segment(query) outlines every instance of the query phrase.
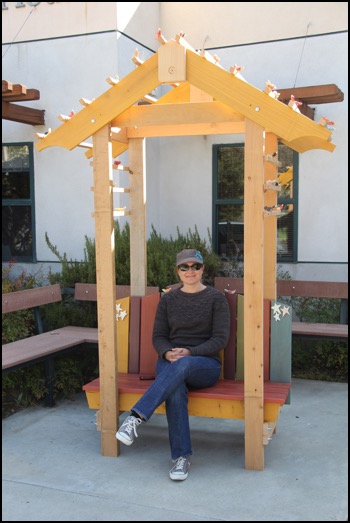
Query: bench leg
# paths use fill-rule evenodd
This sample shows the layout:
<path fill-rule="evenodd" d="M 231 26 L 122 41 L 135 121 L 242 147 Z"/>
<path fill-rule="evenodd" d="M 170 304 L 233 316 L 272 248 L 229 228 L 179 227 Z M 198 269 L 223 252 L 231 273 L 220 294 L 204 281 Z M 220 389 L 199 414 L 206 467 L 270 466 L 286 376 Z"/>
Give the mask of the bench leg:
<path fill-rule="evenodd" d="M 269 441 L 272 439 L 272 435 L 276 433 L 276 422 L 264 422 L 263 425 L 263 445 L 268 445 Z"/>
<path fill-rule="evenodd" d="M 45 401 L 45 406 L 49 407 L 53 407 L 55 403 L 54 400 L 54 359 L 55 358 L 51 357 L 45 361 L 45 368 L 46 386 L 48 390 L 48 394 Z"/>

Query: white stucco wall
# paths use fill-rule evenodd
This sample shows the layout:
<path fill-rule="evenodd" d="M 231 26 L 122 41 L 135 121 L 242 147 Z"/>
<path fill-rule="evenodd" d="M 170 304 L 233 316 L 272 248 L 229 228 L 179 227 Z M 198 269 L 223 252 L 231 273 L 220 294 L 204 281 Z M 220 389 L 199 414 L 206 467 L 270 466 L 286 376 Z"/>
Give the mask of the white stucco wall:
<path fill-rule="evenodd" d="M 319 121 L 324 114 L 336 122 L 335 129 L 332 134 L 332 140 L 336 145 L 336 150 L 332 153 L 321 150 L 307 151 L 299 156 L 299 215 L 298 260 L 306 262 L 347 262 L 348 257 L 347 195 L 348 181 L 347 170 L 348 160 L 347 127 L 348 118 L 347 83 L 344 73 L 347 69 L 347 34 L 317 36 L 306 42 L 297 86 L 302 86 L 335 83 L 345 94 L 343 102 L 315 106 L 315 121 Z M 172 196 L 170 200 L 163 194 L 165 204 L 161 224 L 163 230 L 174 230 L 179 220 L 185 225 L 196 222 L 199 215 L 204 219 L 203 208 L 193 212 L 193 206 L 184 205 L 179 218 L 176 212 L 178 201 L 174 196 L 180 190 L 181 200 L 193 197 L 193 191 L 186 195 L 187 185 L 185 181 L 190 173 L 198 172 L 197 187 L 200 192 L 199 205 L 205 202 L 206 220 L 199 224 L 202 230 L 211 225 L 212 144 L 243 142 L 244 137 L 237 135 L 228 135 L 193 138 L 163 139 L 160 155 L 164 163 L 171 188 L 169 192 Z M 276 44 L 254 45 L 218 50 L 221 65 L 227 70 L 233 62 L 232 57 L 234 53 L 234 63 L 244 66 L 243 76 L 252 84 L 263 89 L 267 78 L 281 88 L 292 87 L 295 83 L 295 77 L 300 59 L 300 41 L 293 40 Z M 185 151 L 181 155 L 171 152 L 175 150 Z M 312 64 L 317 60 L 317 68 Z M 165 183 L 160 179 L 161 186 Z M 163 207 L 163 198 L 160 204 Z"/>
<path fill-rule="evenodd" d="M 160 2 L 161 29 L 168 38 L 173 38 L 181 31 L 185 31 L 185 37 L 194 49 L 209 48 L 221 48 L 227 46 L 247 44 L 254 42 L 270 41 L 275 39 L 304 37 L 308 28 L 308 35 L 332 32 L 347 28 L 348 12 L 348 2 L 335 2 L 331 4 L 324 2 L 208 2 Z"/>
<path fill-rule="evenodd" d="M 56 116 L 81 109 L 79 98 L 96 98 L 109 88 L 105 77 L 118 75 L 122 78 L 135 68 L 131 58 L 137 48 L 142 59 L 146 60 L 160 46 L 154 37 L 159 26 L 168 40 L 181 31 L 186 31 L 186 40 L 195 48 L 216 48 L 210 53 L 219 55 L 221 66 L 228 70 L 233 64 L 244 65 L 243 76 L 257 88 L 263 89 L 268 79 L 279 89 L 293 87 L 335 83 L 345 94 L 344 102 L 317 106 L 315 120 L 324 115 L 336 122 L 332 140 L 337 146 L 333 153 L 317 150 L 300 154 L 298 263 L 288 266 L 293 277 L 347 280 L 347 210 L 348 206 L 347 187 L 348 172 L 347 101 L 347 3 L 313 3 L 240 3 L 121 2 L 117 3 L 39 3 L 16 39 L 16 43 L 27 38 L 32 41 L 9 45 L 29 10 L 28 5 L 19 9 L 10 1 L 3 18 L 3 79 L 41 90 L 41 99 L 24 105 L 45 110 L 45 126 L 33 127 L 3 120 L 3 143 L 30 141 L 36 143 L 35 133 L 57 128 L 61 124 Z M 212 144 L 242 142 L 244 137 L 235 135 L 202 137 L 150 139 L 146 141 L 147 161 L 147 231 L 153 225 L 158 232 L 166 236 L 177 234 L 177 227 L 184 233 L 196 225 L 201 235 L 205 236 L 212 223 Z M 82 260 L 85 236 L 94 237 L 92 178 L 92 169 L 81 148 L 70 151 L 56 147 L 37 152 L 34 147 L 37 257 L 40 264 L 55 264 L 57 260 L 46 245 L 44 237 L 46 231 L 52 243 L 69 258 Z M 128 206 L 128 196 L 115 197 L 115 206 Z M 48 39 L 46 31 L 49 26 L 52 37 L 74 33 L 74 37 Z M 116 174 L 121 185 L 128 186 L 127 173 Z M 44 24 L 54 12 L 58 24 Z M 74 12 L 74 27 L 64 22 Z M 127 165 L 128 157 L 126 152 L 120 159 Z M 290 39 L 269 44 L 266 40 Z M 304 39 L 306 33 L 314 37 Z M 158 96 L 164 91 L 159 87 Z"/>

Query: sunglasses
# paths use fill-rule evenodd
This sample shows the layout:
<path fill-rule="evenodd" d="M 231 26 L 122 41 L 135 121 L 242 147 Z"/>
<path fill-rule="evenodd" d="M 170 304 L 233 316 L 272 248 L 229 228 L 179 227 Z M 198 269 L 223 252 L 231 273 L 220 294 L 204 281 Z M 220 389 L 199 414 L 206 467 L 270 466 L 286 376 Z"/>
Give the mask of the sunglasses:
<path fill-rule="evenodd" d="M 184 272 L 185 271 L 190 271 L 188 270 L 196 271 L 200 270 L 203 266 L 202 264 L 196 263 L 192 265 L 191 266 L 186 264 L 182 264 L 178 266 L 178 268 L 179 270 Z"/>

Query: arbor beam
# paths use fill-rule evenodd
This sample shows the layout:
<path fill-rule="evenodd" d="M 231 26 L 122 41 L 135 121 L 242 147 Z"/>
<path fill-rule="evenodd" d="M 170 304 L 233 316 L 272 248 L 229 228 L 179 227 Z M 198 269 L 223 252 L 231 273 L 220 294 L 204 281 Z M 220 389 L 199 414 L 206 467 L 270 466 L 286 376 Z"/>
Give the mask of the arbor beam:
<path fill-rule="evenodd" d="M 2 119 L 13 121 L 30 125 L 45 125 L 45 121 L 44 117 L 45 111 L 26 107 L 4 101 L 2 101 Z"/>

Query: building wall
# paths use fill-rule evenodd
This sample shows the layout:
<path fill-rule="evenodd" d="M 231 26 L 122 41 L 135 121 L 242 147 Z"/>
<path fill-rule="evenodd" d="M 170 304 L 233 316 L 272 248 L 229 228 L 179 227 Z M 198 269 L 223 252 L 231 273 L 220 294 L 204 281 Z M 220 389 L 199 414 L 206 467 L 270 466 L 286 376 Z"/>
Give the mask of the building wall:
<path fill-rule="evenodd" d="M 320 2 L 316 4 L 312 2 L 214 2 L 160 2 L 161 27 L 164 34 L 168 34 L 169 38 L 183 30 L 186 34 L 186 38 L 195 49 L 207 48 L 222 48 L 227 46 L 251 44 L 251 42 L 259 42 L 300 37 L 304 37 L 306 33 L 311 35 L 334 32 L 347 29 L 348 11 L 347 2 L 334 2 L 331 7 L 327 2 Z"/>
<path fill-rule="evenodd" d="M 294 278 L 347 280 L 347 121 L 347 2 L 325 3 L 293 3 L 227 2 L 223 3 L 133 2 L 79 2 L 39 3 L 35 6 L 16 7 L 17 2 L 6 2 L 3 11 L 3 79 L 41 90 L 41 99 L 24 105 L 45 110 L 45 126 L 34 127 L 3 120 L 3 142 L 37 141 L 35 133 L 57 128 L 61 123 L 56 116 L 81 109 L 79 98 L 95 99 L 109 88 L 105 78 L 117 75 L 122 78 L 135 68 L 131 60 L 136 48 L 144 61 L 160 47 L 155 37 L 159 26 L 167 39 L 174 38 L 177 33 L 184 30 L 186 39 L 195 49 L 204 47 L 219 57 L 221 66 L 227 70 L 234 64 L 243 65 L 243 76 L 255 87 L 264 89 L 267 79 L 275 84 L 277 89 L 335 83 L 344 93 L 344 102 L 316 106 L 315 121 L 324 115 L 336 122 L 332 137 L 337 149 L 332 153 L 320 150 L 310 151 L 300 155 L 298 262 L 287 267 Z M 211 136 L 146 139 L 147 169 L 147 233 L 152 227 L 165 236 L 197 227 L 203 237 L 212 226 L 212 145 L 220 143 L 243 143 L 245 136 L 233 135 Z M 35 186 L 37 255 L 39 263 L 45 267 L 58 262 L 45 243 L 45 231 L 60 252 L 73 259 L 83 259 L 84 237 L 94 237 L 92 178 L 92 169 L 81 148 L 70 151 L 54 147 L 35 153 Z M 114 198 L 116 207 L 128 206 L 128 196 Z M 116 174 L 121 185 L 128 186 L 127 173 Z M 128 157 L 126 152 L 120 159 L 127 165 Z M 165 88 L 159 87 L 156 94 L 161 96 Z M 121 218 L 121 226 L 128 218 Z"/>

